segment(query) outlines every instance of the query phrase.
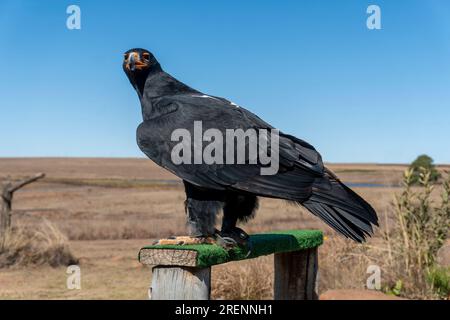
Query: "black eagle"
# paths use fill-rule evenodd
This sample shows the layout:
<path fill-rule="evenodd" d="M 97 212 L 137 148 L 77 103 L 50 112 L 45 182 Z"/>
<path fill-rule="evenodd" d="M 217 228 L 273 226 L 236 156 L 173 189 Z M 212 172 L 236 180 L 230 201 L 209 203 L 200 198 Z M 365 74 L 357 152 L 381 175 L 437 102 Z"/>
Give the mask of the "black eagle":
<path fill-rule="evenodd" d="M 183 128 L 193 134 L 195 121 L 202 121 L 203 130 L 214 128 L 225 134 L 226 129 L 264 129 L 271 130 L 275 128 L 251 112 L 223 98 L 208 95 L 191 88 L 163 71 L 159 63 L 148 50 L 136 48 L 128 51 L 124 54 L 123 69 L 139 97 L 142 109 L 143 121 L 137 129 L 137 143 L 141 150 L 153 161 L 182 179 L 184 183 L 187 198 L 185 203 L 191 242 L 213 239 L 225 246 L 245 243 L 248 236 L 244 231 L 236 227 L 237 221 L 245 221 L 252 218 L 258 206 L 258 197 L 267 197 L 284 199 L 306 207 L 312 213 L 320 218 L 339 233 L 358 242 L 362 242 L 373 233 L 372 225 L 378 225 L 378 219 L 375 211 L 367 202 L 340 181 L 331 171 L 324 167 L 321 156 L 309 143 L 290 135 L 279 132 L 279 171 L 273 175 L 261 175 L 261 163 L 253 164 L 198 164 L 188 163 L 174 164 L 171 158 L 171 153 L 177 142 L 170 139 L 175 129 Z M 215 230 L 215 219 L 219 210 L 224 210 L 221 231 Z"/>

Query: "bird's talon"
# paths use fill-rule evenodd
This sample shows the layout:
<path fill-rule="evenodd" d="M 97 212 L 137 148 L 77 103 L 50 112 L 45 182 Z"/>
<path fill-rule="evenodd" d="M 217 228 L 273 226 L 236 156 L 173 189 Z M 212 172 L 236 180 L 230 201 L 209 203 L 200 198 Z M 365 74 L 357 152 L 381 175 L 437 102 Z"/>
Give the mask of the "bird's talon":
<path fill-rule="evenodd" d="M 223 237 L 217 234 L 216 235 L 216 243 L 220 246 L 227 250 L 229 250 L 237 246 L 238 245 L 236 241 L 233 239 L 229 237 Z"/>
<path fill-rule="evenodd" d="M 224 243 L 228 245 L 233 245 L 233 246 L 237 245 L 237 242 L 232 238 L 228 237 L 225 237 L 221 238 Z"/>
<path fill-rule="evenodd" d="M 246 258 L 248 258 L 252 252 L 253 246 L 251 242 L 252 241 L 249 241 L 245 244 L 247 244 L 248 251 L 245 257 Z"/>

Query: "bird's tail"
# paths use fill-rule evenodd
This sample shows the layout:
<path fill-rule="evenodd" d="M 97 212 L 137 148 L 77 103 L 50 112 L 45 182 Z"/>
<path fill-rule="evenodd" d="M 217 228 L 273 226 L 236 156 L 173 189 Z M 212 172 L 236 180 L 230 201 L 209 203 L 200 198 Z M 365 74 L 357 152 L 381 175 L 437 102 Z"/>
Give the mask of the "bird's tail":
<path fill-rule="evenodd" d="M 372 224 L 378 226 L 378 219 L 375 210 L 363 199 L 353 191 L 342 183 L 330 170 L 326 169 L 323 177 L 317 178 L 314 183 L 311 197 L 306 201 L 301 204 L 314 214 L 322 219 L 335 230 L 347 237 L 359 242 L 364 242 L 366 237 L 373 234 Z"/>

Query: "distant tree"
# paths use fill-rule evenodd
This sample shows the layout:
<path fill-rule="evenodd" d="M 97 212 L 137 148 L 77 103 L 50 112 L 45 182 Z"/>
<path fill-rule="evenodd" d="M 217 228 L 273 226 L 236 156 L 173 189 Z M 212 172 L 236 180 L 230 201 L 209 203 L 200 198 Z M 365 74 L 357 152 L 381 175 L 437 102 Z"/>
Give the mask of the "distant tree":
<path fill-rule="evenodd" d="M 409 168 L 413 170 L 412 182 L 414 183 L 418 183 L 419 181 L 420 176 L 421 168 L 425 169 L 430 172 L 430 182 L 435 182 L 439 179 L 441 175 L 440 174 L 437 170 L 434 164 L 434 160 L 429 156 L 424 154 L 419 156 L 418 156 L 412 163 Z"/>

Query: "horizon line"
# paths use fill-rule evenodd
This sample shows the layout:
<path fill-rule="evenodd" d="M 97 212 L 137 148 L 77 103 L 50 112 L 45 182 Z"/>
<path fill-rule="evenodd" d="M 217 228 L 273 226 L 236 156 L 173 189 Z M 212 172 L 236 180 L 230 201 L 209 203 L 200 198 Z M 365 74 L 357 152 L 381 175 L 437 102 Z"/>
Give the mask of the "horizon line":
<path fill-rule="evenodd" d="M 153 162 L 152 160 L 144 156 L 140 157 L 120 156 L 114 156 L 108 157 L 100 156 L 102 157 L 90 156 L 19 156 L 21 157 L 13 156 L 0 156 L 0 160 L 4 160 L 27 159 L 31 160 L 34 159 L 98 159 L 123 160 L 127 159 L 132 160 L 148 160 Z M 335 162 L 325 161 L 324 164 L 327 165 L 366 165 L 397 166 L 408 166 L 412 163 L 398 162 Z M 450 163 L 435 163 L 435 166 L 439 166 L 444 167 L 450 166 Z"/>

